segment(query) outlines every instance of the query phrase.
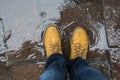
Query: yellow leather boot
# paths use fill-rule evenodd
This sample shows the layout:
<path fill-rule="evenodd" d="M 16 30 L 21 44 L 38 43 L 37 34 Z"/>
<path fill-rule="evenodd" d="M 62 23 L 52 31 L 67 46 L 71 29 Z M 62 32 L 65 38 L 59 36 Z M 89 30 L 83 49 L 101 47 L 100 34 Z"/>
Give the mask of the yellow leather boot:
<path fill-rule="evenodd" d="M 49 25 L 45 32 L 44 37 L 44 45 L 47 56 L 48 57 L 53 54 L 56 53 L 58 53 L 62 54 L 61 43 L 61 39 L 59 33 L 57 29 L 54 25 L 50 25 L 50 27 Z"/>
<path fill-rule="evenodd" d="M 84 59 L 86 59 L 88 48 L 88 39 L 86 31 L 81 27 L 78 27 L 74 29 L 71 40 L 71 50 L 70 59 L 74 59 L 78 57 L 80 57 Z"/>

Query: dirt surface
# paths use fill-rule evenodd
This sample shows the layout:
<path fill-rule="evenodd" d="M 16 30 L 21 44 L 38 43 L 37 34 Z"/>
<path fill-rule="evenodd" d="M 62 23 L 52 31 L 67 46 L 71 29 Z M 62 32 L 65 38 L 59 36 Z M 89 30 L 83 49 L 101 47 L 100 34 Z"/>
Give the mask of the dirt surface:
<path fill-rule="evenodd" d="M 119 6 L 120 2 L 117 0 L 118 1 L 104 0 L 48 0 L 35 0 L 37 1 L 29 0 L 18 0 L 14 1 L 14 3 L 11 1 L 4 0 L 0 0 L 0 55 L 0 80 L 5 80 L 9 78 L 11 80 L 25 80 L 23 79 L 30 80 L 37 80 L 44 70 L 44 68 L 43 64 L 45 64 L 46 58 L 47 60 L 44 50 L 43 42 L 44 32 L 48 25 L 54 25 L 58 28 L 61 35 L 62 47 L 64 55 L 67 59 L 69 59 L 70 51 L 70 40 L 72 33 L 75 28 L 79 26 L 84 28 L 87 31 L 89 40 L 89 51 L 87 57 L 88 64 L 100 70 L 108 80 L 119 80 L 120 76 L 120 71 L 119 67 L 120 61 L 120 51 L 119 47 L 120 43 L 120 28 L 119 24 L 120 12 Z"/>

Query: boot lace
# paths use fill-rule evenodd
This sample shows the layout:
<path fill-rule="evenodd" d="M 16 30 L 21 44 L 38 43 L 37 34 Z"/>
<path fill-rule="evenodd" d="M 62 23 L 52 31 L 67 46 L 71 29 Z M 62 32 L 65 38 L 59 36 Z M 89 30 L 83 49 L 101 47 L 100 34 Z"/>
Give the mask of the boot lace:
<path fill-rule="evenodd" d="M 74 46 L 74 55 L 75 53 L 74 57 L 81 57 L 82 55 L 82 54 L 85 50 L 84 46 L 82 46 L 78 43 L 77 42 Z"/>
<path fill-rule="evenodd" d="M 50 51 L 53 53 L 59 52 L 61 48 L 60 45 L 60 43 L 57 42 L 49 44 Z"/>

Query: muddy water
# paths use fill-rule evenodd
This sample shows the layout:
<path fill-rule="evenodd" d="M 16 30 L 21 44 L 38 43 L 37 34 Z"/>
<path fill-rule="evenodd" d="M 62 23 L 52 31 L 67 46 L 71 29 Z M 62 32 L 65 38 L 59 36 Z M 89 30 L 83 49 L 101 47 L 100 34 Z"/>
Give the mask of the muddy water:
<path fill-rule="evenodd" d="M 95 48 L 102 49 L 109 49 L 106 37 L 106 32 L 105 28 L 104 19 L 110 15 L 108 14 L 104 15 L 103 12 L 104 8 L 105 9 L 103 4 L 104 2 L 96 0 L 88 0 L 81 2 L 78 1 L 80 0 L 71 1 L 73 0 L 59 0 L 47 1 L 42 1 L 38 0 L 38 11 L 41 18 L 40 22 L 42 27 L 42 32 L 44 33 L 45 28 L 46 30 L 47 25 L 53 24 L 57 26 L 59 30 L 61 35 L 62 41 L 63 52 L 64 52 L 67 58 L 70 52 L 70 38 L 75 27 L 80 26 L 85 28 L 88 34 L 89 42 L 90 51 L 91 50 L 95 50 Z M 119 38 L 118 36 L 117 38 Z M 119 33 L 119 30 L 118 31 Z"/>
<path fill-rule="evenodd" d="M 91 48 L 96 45 L 97 45 L 98 41 L 100 37 L 100 33 L 99 32 L 102 27 L 100 24 L 102 24 L 102 15 L 101 13 L 102 11 L 100 2 L 97 1 L 87 2 L 81 4 L 77 4 L 73 1 L 66 0 L 63 2 L 62 0 L 60 1 L 53 1 L 53 2 L 51 1 L 46 3 L 45 1 L 41 2 L 38 3 L 40 3 L 38 7 L 40 8 L 39 11 L 40 14 L 42 19 L 41 20 L 41 25 L 45 27 L 42 29 L 45 29 L 50 23 L 53 24 L 57 25 L 58 28 L 61 34 L 62 38 L 62 42 L 63 52 L 68 55 L 66 55 L 67 58 L 70 52 L 70 37 L 74 28 L 80 26 L 85 28 L 88 33 L 88 37 L 90 38 L 90 42 L 89 40 L 90 46 Z M 43 9 L 41 11 L 41 5 Z M 54 2 L 54 6 L 53 4 Z"/>
<path fill-rule="evenodd" d="M 77 3 L 73 1 L 65 0 L 64 3 L 60 1 L 60 2 L 58 1 L 60 3 L 59 6 L 56 0 L 56 2 L 52 2 L 54 3 L 53 7 L 50 7 L 48 6 L 53 4 L 49 2 L 45 4 L 43 0 L 44 5 L 41 6 L 45 9 L 39 11 L 39 13 L 42 19 L 41 20 L 41 26 L 43 26 L 43 31 L 46 29 L 47 25 L 51 24 L 55 24 L 59 30 L 59 31 L 61 35 L 62 42 L 62 46 L 63 52 L 66 58 L 69 59 L 70 51 L 70 39 L 73 31 L 75 27 L 81 26 L 82 27 L 86 30 L 88 34 L 89 42 L 90 51 L 92 51 L 92 53 L 89 53 L 88 56 L 88 62 L 89 60 L 91 64 L 93 62 L 97 62 L 93 66 L 101 70 L 108 79 L 110 79 L 110 77 L 112 77 L 111 69 L 110 60 L 110 56 L 108 56 L 109 52 L 104 52 L 105 49 L 110 49 L 108 46 L 106 36 L 104 21 L 103 10 L 103 5 L 101 1 L 95 0 L 79 3 L 79 2 Z M 90 61 L 89 58 L 91 58 L 95 61 Z M 101 60 L 100 60 L 101 58 L 105 58 Z M 108 14 L 107 14 L 108 16 L 110 15 Z M 41 9 L 40 6 L 39 8 Z M 97 53 L 96 51 L 97 48 Z M 119 65 L 118 63 L 117 65 Z M 53 15 L 54 14 L 56 15 Z M 116 60 L 117 62 L 117 59 Z"/>
<path fill-rule="evenodd" d="M 70 52 L 70 39 L 73 29 L 78 26 L 84 27 L 87 32 L 88 32 L 89 42 L 90 49 L 98 48 L 102 48 L 102 49 L 107 47 L 107 43 L 102 41 L 102 42 L 103 43 L 99 44 L 103 38 L 106 42 L 105 37 L 105 33 L 102 33 L 101 30 L 104 30 L 102 22 L 102 2 L 98 1 L 91 1 L 83 2 L 80 4 L 70 0 L 54 0 L 50 1 L 46 0 L 37 0 L 36 4 L 33 0 L 32 2 L 26 1 L 27 2 L 21 1 L 15 1 L 14 4 L 11 5 L 12 2 L 7 3 L 5 4 L 10 6 L 2 6 L 1 13 L 3 17 L 4 23 L 3 21 L 5 31 L 3 31 L 4 35 L 3 39 L 5 46 L 7 50 L 6 55 L 7 53 L 7 59 L 10 61 L 16 61 L 33 60 L 37 60 L 42 59 L 40 60 L 45 60 L 45 55 L 43 45 L 43 35 L 45 30 L 48 25 L 53 24 L 57 26 L 61 34 L 63 51 L 64 52 L 67 59 Z M 15 8 L 17 7 L 13 7 L 17 5 L 19 7 Z M 27 3 L 27 5 L 25 5 L 23 4 Z M 11 9 L 10 13 L 9 10 L 9 9 Z M 5 7 L 6 9 L 6 10 L 4 9 Z M 33 9 L 32 11 L 30 10 Z M 8 13 L 9 11 L 9 14 L 6 13 Z M 104 35 L 103 37 L 101 36 Z M 12 17 L 12 21 L 11 19 Z"/>
<path fill-rule="evenodd" d="M 104 49 L 112 49 L 108 47 L 106 36 L 105 28 L 104 19 L 108 19 L 111 15 L 112 14 L 105 14 L 105 12 L 103 16 L 103 10 L 104 10 L 103 6 L 103 2 L 98 0 L 85 0 L 87 1 L 80 0 L 83 2 L 79 2 L 79 0 L 74 0 L 76 1 L 70 0 L 37 0 L 36 2 L 32 0 L 31 1 L 27 0 L 26 1 L 22 0 L 17 0 L 13 2 L 11 1 L 7 2 L 7 4 L 6 1 L 1 2 L 5 5 L 0 5 L 0 18 L 2 15 L 2 18 L 3 22 L 0 22 L 0 61 L 4 60 L 5 62 L 7 59 L 8 64 L 21 61 L 44 61 L 46 60 L 46 56 L 44 52 L 43 42 L 44 32 L 48 25 L 54 24 L 58 28 L 61 35 L 62 47 L 64 54 L 67 59 L 69 58 L 70 50 L 70 40 L 72 33 L 74 29 L 75 28 L 79 26 L 83 27 L 87 31 L 89 40 L 89 45 L 91 53 L 91 54 L 88 54 L 88 59 L 89 57 L 94 59 L 94 56 L 97 56 L 97 61 L 105 53 L 108 54 L 107 52 L 104 52 Z M 97 48 L 97 52 L 98 53 L 94 54 L 96 51 L 95 51 Z M 108 10 L 107 12 L 112 12 Z M 119 31 L 115 33 L 119 33 Z M 106 58 L 105 61 L 107 61 Z M 111 66 L 108 64 L 107 64 L 107 65 Z M 6 5 L 8 6 L 3 6 Z"/>

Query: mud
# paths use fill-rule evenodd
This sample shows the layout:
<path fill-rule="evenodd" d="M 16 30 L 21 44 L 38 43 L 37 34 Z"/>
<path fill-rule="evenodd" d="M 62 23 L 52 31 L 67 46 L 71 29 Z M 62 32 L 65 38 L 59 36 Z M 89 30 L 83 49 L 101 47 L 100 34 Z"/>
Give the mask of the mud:
<path fill-rule="evenodd" d="M 22 47 L 17 51 L 14 51 L 8 52 L 7 57 L 8 55 L 8 60 L 11 61 L 16 61 L 16 62 L 28 60 L 29 61 L 30 60 L 34 60 L 45 61 L 46 60 L 46 56 L 44 55 L 42 55 L 41 49 L 37 42 L 35 43 L 31 43 L 31 41 L 25 41 L 27 42 L 23 43 Z"/>
<path fill-rule="evenodd" d="M 109 52 L 105 50 L 102 50 L 96 49 L 92 51 L 89 51 L 88 56 L 87 54 L 87 58 L 88 62 L 99 62 L 100 61 L 101 62 L 108 61 L 108 56 L 106 55 L 110 53 Z"/>

